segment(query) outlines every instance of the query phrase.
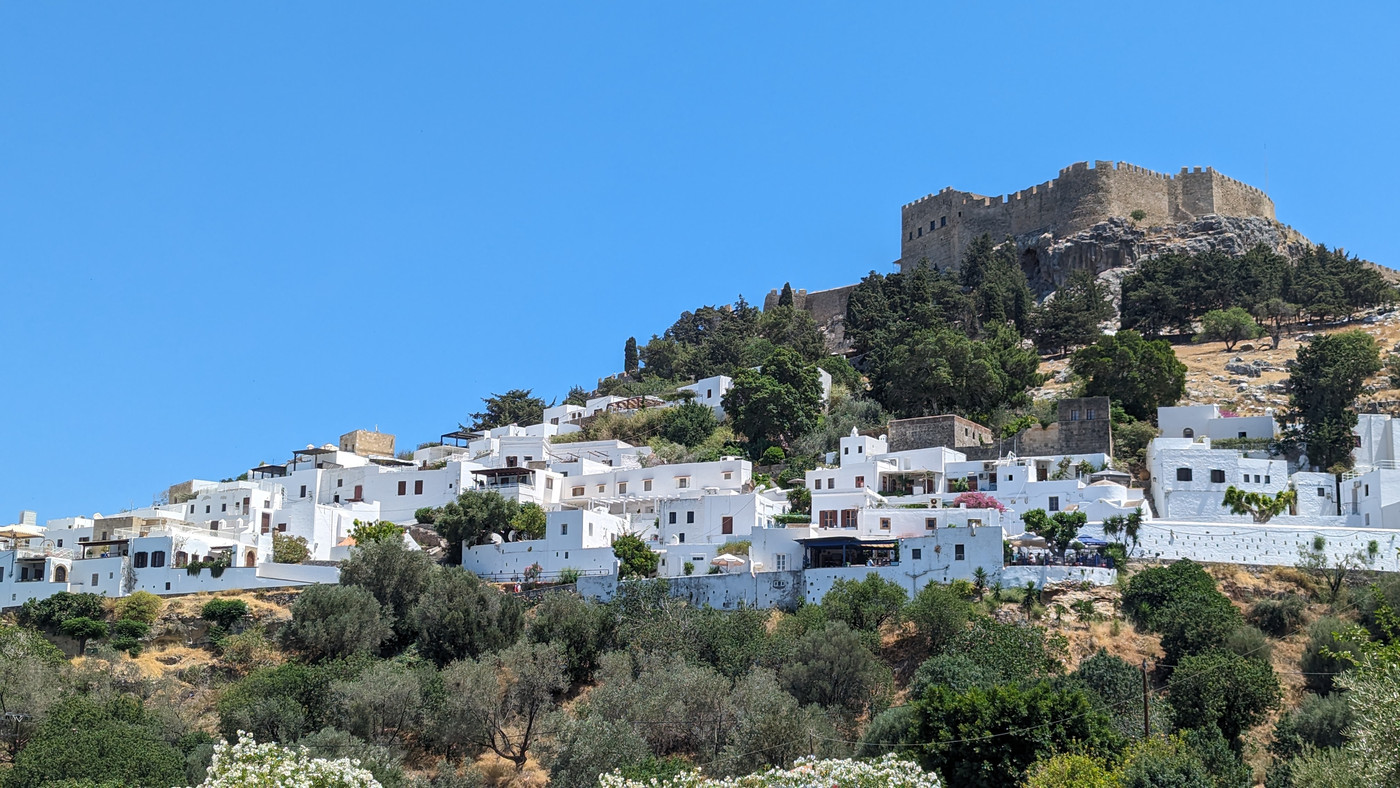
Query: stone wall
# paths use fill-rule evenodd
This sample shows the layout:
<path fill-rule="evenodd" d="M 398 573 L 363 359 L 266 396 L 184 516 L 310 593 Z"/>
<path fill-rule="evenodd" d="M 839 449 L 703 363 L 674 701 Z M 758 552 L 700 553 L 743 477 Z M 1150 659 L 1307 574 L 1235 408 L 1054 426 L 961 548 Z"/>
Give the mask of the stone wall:
<path fill-rule="evenodd" d="M 1159 226 L 1188 221 L 1210 214 L 1275 218 L 1274 204 L 1262 191 L 1207 168 L 1183 169 L 1174 177 L 1123 162 L 1094 161 L 1093 167 L 1082 161 L 1060 171 L 1059 177 L 1015 193 L 994 197 L 948 188 L 902 206 L 901 268 L 907 268 L 926 258 L 935 268 L 957 268 L 967 245 L 984 233 L 998 240 L 1011 236 L 1021 243 L 1044 234 L 1059 236 L 1080 232 L 1113 217 L 1126 217 L 1141 209 L 1145 215 L 1140 223 L 1145 226 Z"/>
<path fill-rule="evenodd" d="M 825 338 L 828 351 L 838 353 L 847 349 L 844 333 L 844 320 L 850 295 L 858 285 L 854 284 L 820 291 L 809 292 L 804 289 L 793 290 L 795 308 L 807 310 L 812 315 L 815 323 Z M 772 289 L 765 297 L 763 307 L 765 311 L 775 308 L 781 295 L 780 289 Z"/>
<path fill-rule="evenodd" d="M 959 450 L 974 449 L 991 446 L 995 453 L 993 433 L 989 428 L 958 416 L 949 414 L 943 415 L 893 420 L 888 425 L 888 450 L 892 452 L 934 447 L 945 447 Z"/>
<path fill-rule="evenodd" d="M 1109 399 L 1105 397 L 1064 398 L 1058 402 L 1058 421 L 1046 426 L 1034 425 L 1007 439 L 997 438 L 991 429 L 953 414 L 890 421 L 887 432 L 889 452 L 942 446 L 963 452 L 969 460 L 994 460 L 1013 452 L 1020 457 L 1060 455 L 1112 454 L 1112 428 Z"/>
<path fill-rule="evenodd" d="M 345 434 L 340 437 L 339 446 L 342 451 L 352 452 L 361 456 L 377 455 L 382 456 L 394 456 L 395 442 L 395 435 L 363 430 L 356 430 Z"/>

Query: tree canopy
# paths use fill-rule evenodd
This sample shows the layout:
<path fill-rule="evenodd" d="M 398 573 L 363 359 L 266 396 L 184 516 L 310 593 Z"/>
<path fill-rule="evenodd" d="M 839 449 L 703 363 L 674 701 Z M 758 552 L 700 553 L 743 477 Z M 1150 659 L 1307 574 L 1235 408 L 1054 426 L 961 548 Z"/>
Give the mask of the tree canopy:
<path fill-rule="evenodd" d="M 1120 404 L 1126 413 L 1138 419 L 1155 423 L 1157 407 L 1174 405 L 1185 393 L 1186 366 L 1178 360 L 1172 347 L 1165 340 L 1147 340 L 1135 331 L 1126 330 L 1102 337 L 1095 343 L 1076 352 L 1070 362 L 1071 370 L 1085 381 L 1084 392 L 1085 396 L 1106 396 Z"/>

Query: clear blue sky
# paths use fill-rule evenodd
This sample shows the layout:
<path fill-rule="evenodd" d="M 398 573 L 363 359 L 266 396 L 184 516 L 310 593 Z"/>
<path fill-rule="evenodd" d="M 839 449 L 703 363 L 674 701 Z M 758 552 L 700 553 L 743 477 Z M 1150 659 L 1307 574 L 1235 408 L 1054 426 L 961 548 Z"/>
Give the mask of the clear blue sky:
<path fill-rule="evenodd" d="M 620 368 L 625 337 L 662 331 L 681 310 L 746 296 L 754 303 L 785 281 L 813 290 L 850 283 L 898 257 L 899 205 L 948 185 L 996 195 L 1043 181 L 1074 160 L 1125 160 L 1163 171 L 1206 164 L 1260 187 L 1267 181 L 1281 217 L 1311 237 L 1386 264 L 1398 263 L 1395 4 L 1000 4 L 480 3 L 8 3 L 0 5 L 0 353 L 0 523 L 31 507 L 43 519 L 148 504 L 154 493 L 184 478 L 221 479 L 356 428 L 380 427 L 411 447 L 463 422 L 489 392 L 527 386 L 549 399 Z"/>

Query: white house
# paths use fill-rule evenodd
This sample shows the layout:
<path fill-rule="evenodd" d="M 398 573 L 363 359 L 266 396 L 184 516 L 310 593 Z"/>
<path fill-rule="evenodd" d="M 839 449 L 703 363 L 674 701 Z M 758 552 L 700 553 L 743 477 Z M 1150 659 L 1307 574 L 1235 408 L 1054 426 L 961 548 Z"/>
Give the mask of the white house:
<path fill-rule="evenodd" d="M 1262 416 L 1234 416 L 1223 412 L 1217 404 L 1158 407 L 1158 425 L 1163 437 L 1192 439 L 1202 437 L 1218 440 L 1244 438 L 1269 439 L 1276 437 L 1278 425 L 1271 409 Z"/>

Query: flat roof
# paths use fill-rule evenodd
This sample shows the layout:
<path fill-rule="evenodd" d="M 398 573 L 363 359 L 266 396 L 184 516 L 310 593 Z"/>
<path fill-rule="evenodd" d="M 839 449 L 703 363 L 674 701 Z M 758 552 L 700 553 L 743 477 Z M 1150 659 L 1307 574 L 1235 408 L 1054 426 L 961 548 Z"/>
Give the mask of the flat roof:
<path fill-rule="evenodd" d="M 491 468 L 475 469 L 471 471 L 473 474 L 487 476 L 516 475 L 526 473 L 534 473 L 536 469 L 523 466 L 510 466 L 512 467 Z"/>

